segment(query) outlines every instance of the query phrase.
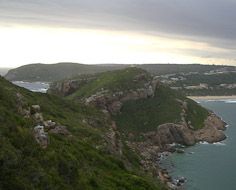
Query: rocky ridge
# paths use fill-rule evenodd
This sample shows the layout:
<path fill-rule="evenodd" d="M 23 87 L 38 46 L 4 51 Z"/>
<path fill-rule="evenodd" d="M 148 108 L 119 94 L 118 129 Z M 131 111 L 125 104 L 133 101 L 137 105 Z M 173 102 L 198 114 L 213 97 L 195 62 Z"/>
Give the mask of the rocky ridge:
<path fill-rule="evenodd" d="M 182 99 L 176 99 L 181 108 L 180 121 L 176 123 L 166 123 L 156 126 L 156 129 L 151 131 L 139 134 L 144 138 L 138 141 L 133 138 L 135 134 L 129 134 L 127 139 L 125 137 L 125 143 L 135 152 L 141 157 L 141 163 L 144 169 L 145 170 L 160 179 L 172 189 L 176 189 L 178 185 L 174 184 L 170 176 L 160 168 L 158 163 L 162 152 L 170 151 L 169 152 L 178 151 L 171 144 L 181 144 L 187 146 L 191 146 L 198 142 L 203 141 L 211 143 L 218 142 L 224 140 L 226 137 L 223 130 L 225 130 L 226 123 L 213 113 L 209 111 L 207 116 L 201 129 L 196 129 L 188 118 L 189 107 L 188 102 Z M 119 114 L 125 102 L 132 100 L 132 101 L 150 99 L 154 97 L 157 89 L 161 85 L 157 78 L 147 81 L 144 75 L 140 74 L 133 79 L 134 84 L 141 81 L 144 85 L 142 87 L 122 90 L 118 89 L 114 91 L 106 88 L 101 88 L 91 95 L 84 97 L 78 97 L 78 99 L 88 105 L 97 107 L 107 114 L 107 117 L 112 118 L 112 116 Z M 118 129 L 114 120 L 110 132 L 105 135 L 111 145 L 111 150 L 116 153 L 122 155 L 122 143 L 119 139 L 123 138 Z M 80 88 L 80 82 L 67 80 L 57 85 L 61 87 L 56 89 L 57 93 L 66 96 Z"/>
<path fill-rule="evenodd" d="M 30 119 L 32 119 L 36 125 L 33 129 L 33 135 L 35 139 L 40 145 L 43 148 L 47 148 L 49 144 L 49 138 L 48 133 L 55 134 L 59 134 L 65 136 L 71 136 L 71 133 L 68 131 L 66 126 L 63 126 L 51 120 L 44 120 L 43 115 L 41 111 L 40 105 L 35 105 L 27 106 L 24 102 L 24 96 L 19 93 L 16 94 L 17 99 L 17 103 L 18 111 L 23 117 Z"/>

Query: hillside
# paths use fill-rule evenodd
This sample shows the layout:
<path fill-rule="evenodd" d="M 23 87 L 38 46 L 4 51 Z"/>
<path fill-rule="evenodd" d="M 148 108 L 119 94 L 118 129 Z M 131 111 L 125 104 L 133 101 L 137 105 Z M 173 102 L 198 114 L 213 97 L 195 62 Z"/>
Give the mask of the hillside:
<path fill-rule="evenodd" d="M 119 146 L 116 137 L 116 132 L 112 127 L 112 121 L 103 113 L 95 108 L 50 95 L 30 92 L 22 88 L 15 86 L 1 77 L 0 80 L 0 133 L 1 137 L 0 160 L 0 189 L 54 189 L 97 189 L 106 190 L 116 189 L 139 190 L 164 189 L 158 182 L 158 180 L 144 173 L 139 162 L 139 157 L 124 144 Z"/>
<path fill-rule="evenodd" d="M 92 75 L 77 76 L 72 79 L 56 82 L 52 84 L 48 92 L 49 93 L 64 97 L 66 99 L 81 103 L 98 108 L 110 117 L 115 123 L 118 130 L 121 134 L 121 138 L 143 158 L 142 162 L 145 168 L 153 168 L 158 159 L 158 153 L 164 151 L 173 149 L 168 144 L 177 143 L 187 145 L 192 145 L 200 141 L 214 142 L 222 140 L 226 138 L 221 130 L 225 130 L 225 123 L 212 112 L 202 107 L 195 102 L 187 98 L 183 95 L 171 89 L 160 82 L 157 77 L 152 77 L 148 72 L 138 68 L 129 68 L 121 70 L 113 71 Z"/>
<path fill-rule="evenodd" d="M 230 71 L 235 70 L 235 67 L 233 66 L 216 65 L 212 65 L 194 64 L 144 64 L 140 65 L 137 65 L 135 66 L 145 70 L 155 75 L 177 74 L 186 73 L 203 73 L 211 71 L 220 70 L 226 70 Z"/>
<path fill-rule="evenodd" d="M 88 74 L 102 72 L 110 70 L 120 69 L 126 67 L 123 65 L 87 65 L 83 64 L 71 63 L 67 62 L 69 63 L 46 64 L 31 64 L 23 66 L 20 67 L 15 69 L 11 69 L 5 76 L 6 79 L 12 81 L 33 81 L 50 82 L 72 77 L 72 76 L 80 74 Z"/>
<path fill-rule="evenodd" d="M 172 88 L 191 96 L 204 96 L 209 95 L 214 96 L 231 95 L 235 95 L 236 93 L 236 72 L 234 71 L 219 71 L 217 72 L 193 73 L 191 74 L 177 74 L 169 76 L 160 77 L 160 80 L 164 80 L 162 81 L 169 84 L 168 85 Z"/>
<path fill-rule="evenodd" d="M 147 131 L 154 130 L 159 125 L 170 122 L 177 123 L 181 122 L 181 117 L 182 107 L 181 102 L 186 102 L 200 112 L 194 117 L 191 112 L 186 113 L 192 120 L 186 121 L 192 123 L 194 128 L 202 128 L 205 120 L 208 114 L 208 112 L 191 100 L 186 98 L 181 94 L 176 93 L 167 87 L 161 84 L 158 84 L 158 80 L 152 80 L 152 77 L 144 70 L 136 68 L 129 68 L 127 69 L 93 75 L 81 76 L 77 79 L 72 79 L 70 83 L 64 81 L 60 86 L 60 82 L 52 84 L 49 93 L 53 93 L 58 95 L 67 96 L 67 99 L 71 99 L 73 100 L 80 99 L 90 104 L 95 104 L 105 109 L 106 107 L 113 112 L 118 112 L 114 109 L 119 109 L 112 102 L 116 104 L 123 104 L 120 107 L 121 110 L 119 114 L 114 113 L 118 126 L 122 127 L 127 126 L 133 129 L 135 131 L 139 130 L 142 131 Z M 200 121 L 197 124 L 193 119 L 198 117 Z M 120 103 L 116 102 L 120 99 Z M 77 84 L 78 90 L 76 87 Z"/>
<path fill-rule="evenodd" d="M 223 70 L 221 69 L 232 71 L 230 70 L 235 70 L 235 67 L 228 66 L 210 65 L 191 64 L 187 65 L 181 64 L 143 64 L 139 65 L 119 64 L 103 64 L 91 65 L 72 63 L 59 63 L 55 64 L 31 64 L 19 67 L 11 70 L 6 74 L 5 79 L 12 81 L 36 81 L 49 82 L 56 81 L 68 78 L 82 74 L 90 74 L 121 69 L 129 67 L 137 67 L 147 71 L 152 74 L 156 75 L 177 74 L 194 72 L 201 73 L 218 70 Z"/>

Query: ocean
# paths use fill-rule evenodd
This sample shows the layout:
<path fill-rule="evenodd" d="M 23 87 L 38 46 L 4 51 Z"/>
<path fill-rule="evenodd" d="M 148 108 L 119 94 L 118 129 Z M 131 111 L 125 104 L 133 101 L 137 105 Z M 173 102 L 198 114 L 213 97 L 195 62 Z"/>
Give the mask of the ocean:
<path fill-rule="evenodd" d="M 223 142 L 212 144 L 205 143 L 203 142 L 191 147 L 185 149 L 185 153 L 183 154 L 174 153 L 165 160 L 163 161 L 162 165 L 167 168 L 173 178 L 184 176 L 183 177 L 187 178 L 187 181 L 184 186 L 184 189 L 191 190 L 232 190 L 236 189 L 236 100 L 226 100 L 224 101 L 200 101 L 201 105 L 213 111 L 217 114 L 222 117 L 223 120 L 227 122 L 228 127 L 225 133 L 227 135 L 227 139 Z"/>
<path fill-rule="evenodd" d="M 36 92 L 46 93 L 49 87 L 49 83 L 39 82 L 29 82 L 17 81 L 13 81 L 12 83 L 18 86 L 23 87 L 31 91 Z"/>

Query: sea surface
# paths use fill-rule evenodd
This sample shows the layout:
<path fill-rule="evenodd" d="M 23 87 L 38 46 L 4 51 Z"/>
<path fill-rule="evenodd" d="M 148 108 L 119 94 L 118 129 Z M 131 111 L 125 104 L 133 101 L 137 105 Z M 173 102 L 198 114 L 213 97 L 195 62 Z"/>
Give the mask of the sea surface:
<path fill-rule="evenodd" d="M 49 87 L 49 83 L 39 82 L 30 82 L 16 81 L 11 82 L 21 87 L 23 87 L 31 91 L 36 92 L 46 93 Z"/>
<path fill-rule="evenodd" d="M 199 103 L 203 106 L 214 111 L 217 114 L 223 118 L 223 120 L 227 122 L 228 127 L 225 133 L 227 135 L 227 139 L 223 142 L 212 144 L 205 143 L 203 142 L 189 148 L 186 148 L 184 154 L 173 154 L 163 161 L 163 166 L 167 168 L 170 173 L 174 178 L 183 176 L 187 178 L 187 182 L 185 184 L 184 189 L 191 190 L 236 190 L 236 100 L 225 100 L 223 101 L 200 101 Z"/>

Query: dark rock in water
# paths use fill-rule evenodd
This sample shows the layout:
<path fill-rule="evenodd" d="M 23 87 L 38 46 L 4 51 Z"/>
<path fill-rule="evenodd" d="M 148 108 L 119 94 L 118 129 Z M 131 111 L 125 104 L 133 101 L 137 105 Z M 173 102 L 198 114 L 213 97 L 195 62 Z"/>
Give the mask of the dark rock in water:
<path fill-rule="evenodd" d="M 182 153 L 182 154 L 186 152 L 182 149 L 176 149 L 177 154 L 178 153 Z"/>

